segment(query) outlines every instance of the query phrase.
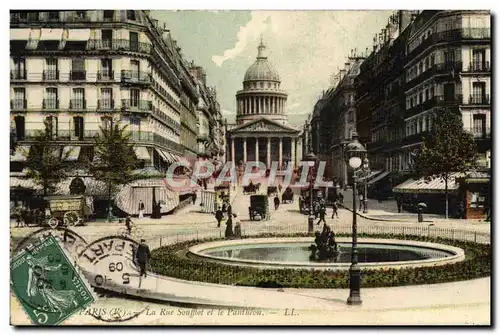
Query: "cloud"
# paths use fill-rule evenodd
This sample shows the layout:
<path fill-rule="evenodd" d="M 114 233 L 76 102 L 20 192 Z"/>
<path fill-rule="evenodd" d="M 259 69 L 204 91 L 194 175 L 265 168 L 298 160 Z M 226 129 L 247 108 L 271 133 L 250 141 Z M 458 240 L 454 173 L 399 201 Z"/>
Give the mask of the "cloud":
<path fill-rule="evenodd" d="M 301 104 L 299 103 L 294 103 L 290 105 L 287 105 L 286 108 L 288 110 L 292 110 L 296 108 L 301 106 Z"/>
<path fill-rule="evenodd" d="M 222 56 L 218 55 L 213 55 L 212 60 L 217 66 L 221 67 L 224 62 L 228 60 L 232 59 L 242 53 L 245 49 L 249 41 L 252 41 L 259 37 L 267 28 L 267 27 L 271 22 L 269 13 L 258 11 L 253 11 L 251 14 L 251 19 L 245 26 L 241 27 L 237 35 L 237 41 L 234 47 L 230 49 L 225 50 Z"/>

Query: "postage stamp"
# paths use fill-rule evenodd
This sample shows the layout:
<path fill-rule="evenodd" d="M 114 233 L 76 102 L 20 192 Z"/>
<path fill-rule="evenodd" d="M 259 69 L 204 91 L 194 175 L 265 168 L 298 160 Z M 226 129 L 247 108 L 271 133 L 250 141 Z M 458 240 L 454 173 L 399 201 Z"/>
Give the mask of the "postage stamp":
<path fill-rule="evenodd" d="M 55 238 L 51 235 L 29 249 L 28 248 L 13 257 L 10 264 L 11 278 L 11 288 L 34 325 L 55 325 L 59 324 L 76 312 L 87 307 L 95 301 L 95 295 L 75 266 L 70 260 Z"/>

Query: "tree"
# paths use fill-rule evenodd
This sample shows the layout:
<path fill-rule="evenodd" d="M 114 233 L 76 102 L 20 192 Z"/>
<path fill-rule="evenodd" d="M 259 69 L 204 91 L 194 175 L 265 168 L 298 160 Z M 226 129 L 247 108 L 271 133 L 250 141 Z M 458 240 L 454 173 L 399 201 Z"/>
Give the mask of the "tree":
<path fill-rule="evenodd" d="M 41 186 L 44 198 L 50 193 L 54 192 L 58 183 L 67 177 L 69 170 L 76 164 L 68 161 L 69 151 L 64 151 L 61 146 L 54 143 L 52 132 L 51 124 L 45 122 L 45 130 L 38 131 L 33 138 L 34 142 L 31 147 L 27 156 L 26 169 L 27 167 L 27 177 L 32 179 L 34 183 Z"/>
<path fill-rule="evenodd" d="M 424 140 L 420 152 L 416 155 L 415 168 L 418 175 L 422 177 L 432 178 L 439 177 L 444 179 L 445 183 L 445 215 L 448 219 L 448 182 L 451 175 L 458 172 L 465 172 L 476 167 L 476 146 L 472 134 L 464 130 L 461 113 L 445 108 L 436 111 L 432 130 Z"/>
<path fill-rule="evenodd" d="M 96 158 L 89 165 L 89 170 L 96 180 L 106 183 L 107 187 L 109 208 L 112 206 L 112 192 L 115 187 L 129 183 L 137 177 L 133 172 L 136 166 L 137 160 L 133 145 L 130 141 L 130 134 L 126 130 L 126 126 L 121 127 L 117 124 L 106 128 L 101 127 L 101 134 L 95 140 L 95 145 L 94 150 Z M 111 220 L 111 213 L 108 209 L 108 220 Z"/>
<path fill-rule="evenodd" d="M 15 152 L 16 151 L 18 142 L 17 139 L 15 131 L 11 129 L 10 134 L 10 155 L 13 155 Z"/>

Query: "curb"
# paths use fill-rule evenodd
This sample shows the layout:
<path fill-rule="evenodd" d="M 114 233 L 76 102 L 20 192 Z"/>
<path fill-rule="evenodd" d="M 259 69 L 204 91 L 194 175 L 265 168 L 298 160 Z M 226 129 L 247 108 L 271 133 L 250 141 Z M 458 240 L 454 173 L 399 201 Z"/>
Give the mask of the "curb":
<path fill-rule="evenodd" d="M 360 217 L 365 219 L 373 221 L 388 222 L 395 222 L 408 223 L 412 223 L 414 222 L 406 220 L 390 219 L 375 218 L 368 216 L 364 215 L 358 212 L 356 214 Z M 347 210 L 351 212 L 352 214 L 353 210 L 342 204 L 338 204 L 338 206 Z M 423 220 L 423 222 L 428 223 L 432 223 L 435 221 L 429 220 Z"/>

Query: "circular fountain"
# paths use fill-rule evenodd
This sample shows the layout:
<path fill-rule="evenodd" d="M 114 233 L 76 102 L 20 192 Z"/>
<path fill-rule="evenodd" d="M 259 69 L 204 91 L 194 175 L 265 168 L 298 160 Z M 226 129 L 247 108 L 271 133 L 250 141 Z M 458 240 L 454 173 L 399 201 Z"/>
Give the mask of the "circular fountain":
<path fill-rule="evenodd" d="M 236 240 L 220 241 L 205 243 L 193 246 L 189 250 L 188 256 L 231 265 L 267 268 L 300 268 L 305 269 L 344 270 L 349 268 L 351 260 L 351 239 L 347 237 L 335 239 L 338 245 L 338 253 L 334 258 L 327 261 L 319 261 L 311 259 L 310 245 L 315 241 L 310 237 L 294 237 L 292 238 L 263 238 Z M 358 258 L 360 267 L 368 269 L 434 266 L 452 263 L 464 260 L 465 256 L 463 249 L 442 244 L 407 240 L 378 239 L 370 238 L 359 238 L 358 243 Z"/>

